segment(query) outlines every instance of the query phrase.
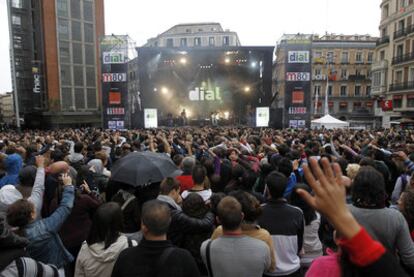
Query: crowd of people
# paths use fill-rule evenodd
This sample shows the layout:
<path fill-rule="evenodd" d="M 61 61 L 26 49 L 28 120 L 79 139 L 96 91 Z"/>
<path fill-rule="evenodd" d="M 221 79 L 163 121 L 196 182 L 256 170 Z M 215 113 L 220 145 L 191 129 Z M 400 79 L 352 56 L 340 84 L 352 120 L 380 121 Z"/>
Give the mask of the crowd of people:
<path fill-rule="evenodd" d="M 0 276 L 120 276 L 222 277 L 299 276 L 413 276 L 414 268 L 414 131 L 383 129 L 374 131 L 341 129 L 325 130 L 212 127 L 181 127 L 162 129 L 115 131 L 90 128 L 16 132 L 11 131 L 0 133 Z M 134 152 L 153 151 L 171 160 L 177 167 L 176 171 L 162 180 L 135 186 L 114 180 L 110 173 L 120 160 Z"/>

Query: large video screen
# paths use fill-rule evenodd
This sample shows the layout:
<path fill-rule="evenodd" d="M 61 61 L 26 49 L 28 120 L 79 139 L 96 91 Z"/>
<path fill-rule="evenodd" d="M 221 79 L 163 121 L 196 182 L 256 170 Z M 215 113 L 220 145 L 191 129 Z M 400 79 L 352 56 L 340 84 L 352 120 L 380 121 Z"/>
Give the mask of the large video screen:
<path fill-rule="evenodd" d="M 138 49 L 140 80 L 140 90 L 142 104 L 144 108 L 158 109 L 158 118 L 163 126 L 163 120 L 178 118 L 184 114 L 190 120 L 209 120 L 214 116 L 219 120 L 226 120 L 230 123 L 239 124 L 246 124 L 250 120 L 254 119 L 256 114 L 255 110 L 256 106 L 266 106 L 271 97 L 271 68 L 273 49 L 269 47 L 262 47 L 212 48 L 177 49 L 173 48 L 143 48 Z"/>

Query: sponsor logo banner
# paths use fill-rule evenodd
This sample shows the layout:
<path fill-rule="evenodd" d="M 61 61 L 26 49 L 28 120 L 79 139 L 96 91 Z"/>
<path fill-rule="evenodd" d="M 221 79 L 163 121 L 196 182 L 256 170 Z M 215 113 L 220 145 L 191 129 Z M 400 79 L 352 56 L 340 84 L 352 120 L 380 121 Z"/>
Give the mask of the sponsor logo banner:
<path fill-rule="evenodd" d="M 102 81 L 105 82 L 126 82 L 127 80 L 127 74 L 125 73 L 103 73 L 102 76 Z"/>
<path fill-rule="evenodd" d="M 308 72 L 287 72 L 286 75 L 286 81 L 310 81 L 310 73 Z"/>
<path fill-rule="evenodd" d="M 288 51 L 288 63 L 309 63 L 310 59 L 310 55 L 309 51 Z"/>

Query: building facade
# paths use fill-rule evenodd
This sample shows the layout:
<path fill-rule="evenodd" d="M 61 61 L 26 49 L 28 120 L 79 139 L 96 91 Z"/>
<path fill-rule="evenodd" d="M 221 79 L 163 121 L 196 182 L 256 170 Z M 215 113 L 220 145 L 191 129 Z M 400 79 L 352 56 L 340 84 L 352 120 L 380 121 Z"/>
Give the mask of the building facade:
<path fill-rule="evenodd" d="M 328 110 L 330 114 L 340 119 L 350 122 L 350 126 L 375 127 L 379 119 L 374 116 L 374 104 L 371 98 L 371 77 L 370 68 L 373 60 L 376 43 L 376 39 L 369 36 L 362 36 L 326 35 L 321 37 L 313 34 L 295 34 L 291 35 L 284 35 L 277 44 L 275 53 L 276 57 L 273 69 L 273 95 L 276 100 L 272 105 L 278 115 L 283 114 L 282 126 L 274 125 L 276 127 L 289 127 L 298 128 L 310 126 L 310 120 L 323 116 L 325 112 L 325 93 L 328 92 Z"/>
<path fill-rule="evenodd" d="M 376 127 L 381 125 L 380 118 L 375 117 L 373 100 L 371 96 L 371 65 L 373 60 L 376 44 L 376 38 L 366 35 L 354 35 L 350 36 L 340 35 L 328 34 L 321 37 L 314 35 L 312 42 L 312 99 L 311 112 L 314 117 L 319 117 L 323 115 L 325 111 L 325 94 L 328 93 L 328 110 L 330 114 L 339 119 L 349 122 L 351 127 Z"/>
<path fill-rule="evenodd" d="M 0 94 L 0 111 L 1 123 L 11 125 L 15 124 L 15 119 L 16 121 L 15 115 L 13 99 L 13 94 L 12 92 L 8 92 L 4 94 Z"/>
<path fill-rule="evenodd" d="M 154 38 L 148 40 L 144 47 L 217 47 L 236 46 L 240 46 L 240 42 L 237 33 L 232 31 L 223 29 L 220 23 L 194 23 L 190 24 L 180 24 L 176 25 Z"/>
<path fill-rule="evenodd" d="M 104 7 L 103 0 L 44 0 L 40 1 L 20 0 L 8 0 L 8 8 L 10 31 L 13 86 L 17 93 L 17 99 L 20 116 L 24 117 L 26 125 L 30 127 L 45 127 L 101 125 L 100 98 L 100 74 L 99 39 L 104 33 Z"/>
<path fill-rule="evenodd" d="M 372 72 L 373 76 L 372 85 L 372 94 L 375 98 L 375 110 L 377 115 L 383 117 L 383 127 L 389 127 L 391 121 L 399 121 L 401 122 L 414 120 L 414 18 L 414 4 L 413 0 L 383 0 L 380 5 L 381 11 L 381 19 L 379 27 L 381 37 L 378 39 L 375 54 L 375 60 L 372 66 Z"/>

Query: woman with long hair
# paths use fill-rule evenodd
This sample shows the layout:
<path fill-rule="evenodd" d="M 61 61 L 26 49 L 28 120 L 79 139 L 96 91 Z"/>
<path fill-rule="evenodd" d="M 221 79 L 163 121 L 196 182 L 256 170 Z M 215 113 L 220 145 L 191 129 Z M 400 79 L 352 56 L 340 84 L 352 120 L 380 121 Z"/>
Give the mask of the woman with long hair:
<path fill-rule="evenodd" d="M 125 235 L 121 234 L 122 228 L 122 212 L 120 206 L 114 202 L 109 202 L 100 206 L 96 211 L 94 215 L 92 225 L 87 240 L 83 243 L 76 262 L 75 276 L 102 277 L 111 276 L 112 270 L 116 260 L 121 251 L 131 246 L 138 245 L 135 241 L 129 240 Z"/>

